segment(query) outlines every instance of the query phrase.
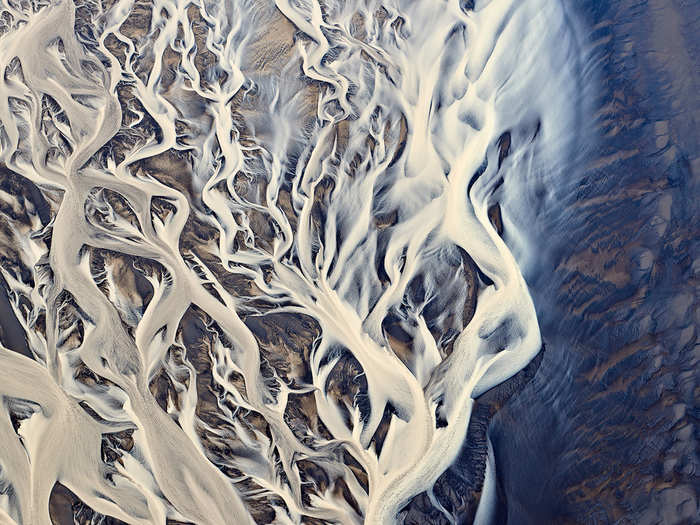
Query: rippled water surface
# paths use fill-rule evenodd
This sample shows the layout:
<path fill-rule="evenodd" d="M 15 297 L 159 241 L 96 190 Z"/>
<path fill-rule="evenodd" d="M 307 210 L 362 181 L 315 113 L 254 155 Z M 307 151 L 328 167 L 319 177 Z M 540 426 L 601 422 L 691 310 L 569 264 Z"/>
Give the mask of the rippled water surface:
<path fill-rule="evenodd" d="M 697 371 L 698 38 L 700 10 L 696 1 L 443 0 L 0 0 L 0 524 L 433 524 L 695 523 L 698 518 Z"/>

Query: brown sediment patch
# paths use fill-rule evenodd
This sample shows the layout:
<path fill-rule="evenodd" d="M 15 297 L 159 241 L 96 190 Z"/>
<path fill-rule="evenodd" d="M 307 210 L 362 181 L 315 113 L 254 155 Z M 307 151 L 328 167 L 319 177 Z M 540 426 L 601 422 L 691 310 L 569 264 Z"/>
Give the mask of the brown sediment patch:
<path fill-rule="evenodd" d="M 316 401 L 313 392 L 302 394 L 294 394 L 289 396 L 284 415 L 284 420 L 299 441 L 313 449 L 317 447 L 317 437 L 327 441 L 332 441 L 333 437 L 318 416 Z"/>
<path fill-rule="evenodd" d="M 149 384 L 149 389 L 153 397 L 161 409 L 166 412 L 168 411 L 168 405 L 171 403 L 176 404 L 178 399 L 173 399 L 173 393 L 175 392 L 175 388 L 166 370 L 161 368 L 153 378 Z"/>
<path fill-rule="evenodd" d="M 503 235 L 503 224 L 500 205 L 497 203 L 488 208 L 488 216 L 491 223 L 496 230 L 499 235 Z"/>
<path fill-rule="evenodd" d="M 186 197 L 190 203 L 196 201 L 194 189 L 192 183 L 192 170 L 190 164 L 188 155 L 183 152 L 170 148 L 159 154 L 137 161 L 130 165 L 130 168 L 134 174 L 142 170 L 163 184 L 180 192 Z"/>
<path fill-rule="evenodd" d="M 145 276 L 157 276 L 162 280 L 167 273 L 161 264 L 153 260 L 136 257 L 108 250 L 86 247 L 89 253 L 89 262 L 92 279 L 105 296 L 111 301 L 114 296 L 120 304 L 111 303 L 118 311 L 123 323 L 133 327 L 138 320 L 124 315 L 137 313 L 140 318 L 153 297 L 153 287 Z M 106 278 L 108 272 L 111 276 L 113 283 L 112 290 Z M 126 307 L 129 311 L 122 311 Z"/>
<path fill-rule="evenodd" d="M 306 486 L 302 493 L 302 497 L 303 501 L 306 505 L 310 505 L 310 493 L 319 494 L 323 494 L 330 484 L 330 480 L 327 473 L 313 461 L 303 459 L 296 462 L 303 483 L 312 486 L 310 487 Z"/>
<path fill-rule="evenodd" d="M 153 197 L 151 200 L 151 211 L 152 215 L 156 216 L 161 222 L 165 224 L 167 220 L 170 215 L 175 215 L 177 209 L 175 205 L 169 199 L 160 197 Z"/>
<path fill-rule="evenodd" d="M 0 164 L 0 213 L 8 217 L 17 228 L 17 222 L 29 227 L 32 223 L 31 214 L 37 215 L 43 225 L 48 224 L 52 215 L 57 211 L 57 204 L 56 199 L 49 196 L 46 191 L 41 189 L 31 181 L 10 169 L 5 164 Z"/>
<path fill-rule="evenodd" d="M 148 34 L 150 30 L 152 17 L 152 5 L 150 1 L 146 0 L 136 0 L 129 15 L 119 29 L 123 35 L 137 42 L 144 39 Z"/>
<path fill-rule="evenodd" d="M 160 86 L 163 96 L 173 104 L 179 97 L 191 92 L 186 91 L 181 89 L 176 92 L 171 91 L 177 75 L 176 71 L 181 63 L 181 54 L 170 46 L 166 46 L 161 59 L 162 63 L 161 67 Z"/>
<path fill-rule="evenodd" d="M 325 177 L 318 183 L 315 189 L 313 197 L 314 201 L 311 210 L 311 217 L 313 225 L 313 230 L 319 239 L 323 237 L 326 224 L 327 212 L 330 201 L 330 197 L 335 188 L 335 184 L 332 179 Z"/>
<path fill-rule="evenodd" d="M 348 452 L 344 450 L 343 455 L 343 461 L 345 465 L 349 467 L 353 474 L 357 479 L 360 484 L 367 493 L 369 489 L 369 480 L 368 476 L 366 472 L 359 462 Z"/>
<path fill-rule="evenodd" d="M 56 346 L 64 352 L 68 352 L 82 346 L 85 331 L 84 326 L 84 321 L 90 318 L 86 314 L 77 304 L 74 297 L 67 290 L 63 290 L 59 295 L 55 303 L 55 307 L 57 311 L 57 332 L 62 335 L 56 342 Z"/>
<path fill-rule="evenodd" d="M 259 343 L 262 354 L 279 375 L 283 379 L 289 382 L 294 381 L 298 384 L 311 384 L 310 355 L 314 342 L 320 334 L 320 326 L 312 317 L 300 314 L 292 314 L 270 312 L 261 316 L 248 316 L 244 321 Z"/>
<path fill-rule="evenodd" d="M 200 83 L 206 87 L 209 83 L 208 77 L 213 75 L 217 62 L 217 58 L 207 47 L 206 41 L 209 30 L 208 25 L 201 15 L 200 9 L 194 5 L 190 5 L 187 10 L 187 14 L 191 29 L 195 38 L 196 52 L 194 59 L 195 66 L 200 75 Z M 221 74 L 217 80 L 221 82 L 225 81 L 225 74 Z"/>
<path fill-rule="evenodd" d="M 260 24 L 253 30 L 259 33 L 259 37 L 252 40 L 248 46 L 246 59 L 241 67 L 245 75 L 253 71 L 261 73 L 273 73 L 280 74 L 282 70 L 294 56 L 296 27 L 275 8 L 270 9 L 270 5 L 265 2 L 257 1 Z"/>
<path fill-rule="evenodd" d="M 91 525 L 95 523 L 100 523 L 104 525 L 128 525 L 127 523 L 110 516 L 105 516 L 97 512 L 84 503 L 82 500 L 66 487 L 60 483 L 56 483 L 51 492 L 49 500 L 49 506 L 50 518 L 53 525 Z"/>
<path fill-rule="evenodd" d="M 412 336 L 403 329 L 399 320 L 392 316 L 387 316 L 383 322 L 382 325 L 386 339 L 390 347 L 395 354 L 406 366 L 410 368 L 414 359 L 413 354 L 414 352 Z"/>
<path fill-rule="evenodd" d="M 34 358 L 28 344 L 24 330 L 11 308 L 7 292 L 7 286 L 4 278 L 0 274 L 0 343 L 7 349 L 18 352 L 28 357 Z"/>
<path fill-rule="evenodd" d="M 123 462 L 122 458 L 124 454 L 129 452 L 133 449 L 134 443 L 133 434 L 134 430 L 125 430 L 120 432 L 104 434 L 102 438 L 101 451 L 102 459 L 107 463 L 119 462 L 123 467 Z"/>
<path fill-rule="evenodd" d="M 337 497 L 342 496 L 354 510 L 357 514 L 362 515 L 361 510 L 358 503 L 350 491 L 346 483 L 343 478 L 335 478 L 333 485 L 333 494 Z"/>
<path fill-rule="evenodd" d="M 101 201 L 109 205 L 109 208 L 126 221 L 137 230 L 142 230 L 137 216 L 126 197 L 115 191 L 105 188 L 93 188 L 90 193 L 88 199 L 99 203 Z M 109 223 L 104 222 L 108 219 L 108 215 L 98 208 L 94 214 L 89 214 L 86 209 L 86 216 L 95 216 L 98 222 L 105 225 L 105 227 L 109 227 Z"/>
<path fill-rule="evenodd" d="M 392 416 L 396 413 L 392 405 L 388 403 L 384 410 L 382 418 L 375 433 L 370 442 L 373 445 L 378 458 L 381 454 L 384 444 L 392 420 Z"/>
<path fill-rule="evenodd" d="M 95 373 L 83 362 L 79 361 L 76 365 L 73 371 L 73 378 L 78 382 L 87 387 L 92 388 L 98 386 L 104 387 L 107 386 L 117 386 L 107 379 Z"/>
<path fill-rule="evenodd" d="M 104 44 L 107 49 L 118 61 L 122 69 L 126 68 L 126 63 L 128 47 L 125 43 L 120 40 L 113 34 L 109 34 L 104 40 Z"/>
<path fill-rule="evenodd" d="M 339 354 L 339 359 L 328 376 L 325 386 L 326 393 L 334 400 L 343 416 L 347 427 L 353 428 L 353 417 L 350 410 L 359 410 L 360 418 L 366 418 L 369 412 L 368 386 L 364 371 L 354 355 L 345 349 L 339 348 L 330 352 L 330 355 Z"/>
<path fill-rule="evenodd" d="M 500 169 L 504 159 L 508 157 L 510 153 L 511 141 L 511 136 L 510 132 L 504 132 L 499 138 L 497 142 L 498 152 L 498 168 Z"/>

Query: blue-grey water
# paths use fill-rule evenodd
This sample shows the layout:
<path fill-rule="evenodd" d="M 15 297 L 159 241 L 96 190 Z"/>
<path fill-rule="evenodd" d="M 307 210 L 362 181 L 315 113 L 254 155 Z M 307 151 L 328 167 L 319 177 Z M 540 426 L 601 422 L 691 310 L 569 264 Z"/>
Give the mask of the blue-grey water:
<path fill-rule="evenodd" d="M 522 224 L 550 247 L 527 276 L 547 349 L 533 381 L 495 417 L 489 429 L 495 452 L 500 501 L 498 522 L 512 524 L 572 523 L 593 524 L 687 524 L 700 522 L 698 495 L 699 482 L 698 323 L 700 156 L 700 60 L 700 2 L 659 0 L 653 1 L 586 1 L 566 3 L 583 19 L 587 39 L 595 42 L 596 95 L 593 112 L 586 115 L 605 134 L 592 150 L 580 144 L 585 153 L 574 190 L 554 209 L 543 209 L 534 222 Z"/>

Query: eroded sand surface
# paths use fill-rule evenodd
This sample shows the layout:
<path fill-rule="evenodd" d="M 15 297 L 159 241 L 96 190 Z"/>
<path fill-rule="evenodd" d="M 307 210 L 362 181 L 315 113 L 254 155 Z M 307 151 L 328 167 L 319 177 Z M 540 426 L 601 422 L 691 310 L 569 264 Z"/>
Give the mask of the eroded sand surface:
<path fill-rule="evenodd" d="M 557 1 L 208 1 L 2 1 L 0 13 L 0 220 L 1 272 L 8 303 L 0 364 L 0 522 L 33 525 L 98 522 L 100 514 L 129 524 L 402 523 L 407 509 L 420 494 L 447 524 L 464 520 L 458 503 L 433 487 L 467 443 L 474 399 L 522 370 L 543 347 L 535 311 L 518 262 L 537 258 L 508 213 L 529 205 L 528 192 L 548 193 L 554 168 L 568 162 L 580 110 L 578 88 L 584 70 L 572 21 Z M 475 521 L 488 524 L 494 475 L 490 449 L 485 443 L 477 494 L 487 479 Z"/>

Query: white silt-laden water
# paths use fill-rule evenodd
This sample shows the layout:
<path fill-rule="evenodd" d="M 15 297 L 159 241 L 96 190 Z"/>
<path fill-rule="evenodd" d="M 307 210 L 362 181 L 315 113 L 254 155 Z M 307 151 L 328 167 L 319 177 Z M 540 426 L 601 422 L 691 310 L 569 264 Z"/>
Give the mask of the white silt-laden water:
<path fill-rule="evenodd" d="M 557 0 L 495 0 L 466 7 L 455 1 L 180 1 L 50 2 L 40 5 L 1 0 L 5 29 L 0 39 L 0 159 L 5 169 L 41 188 L 52 216 L 46 221 L 31 207 L 24 221 L 4 222 L 2 233 L 19 258 L 1 267 L 15 315 L 26 333 L 31 358 L 5 347 L 0 352 L 0 487 L 11 487 L 0 499 L 0 522 L 49 525 L 49 495 L 58 481 L 94 510 L 133 524 L 165 523 L 166 518 L 205 525 L 254 523 L 255 505 L 268 504 L 277 523 L 394 523 L 409 500 L 425 490 L 451 465 L 465 440 L 474 398 L 520 371 L 542 347 L 535 310 L 517 262 L 536 259 L 538 247 L 518 236 L 518 206 L 528 207 L 527 188 L 567 159 L 567 129 L 575 125 L 578 73 L 570 65 L 577 50 L 565 12 Z M 274 371 L 247 319 L 270 314 L 301 316 L 318 329 L 302 358 L 283 375 Z M 192 310 L 206 318 L 211 385 L 220 428 L 201 420 L 202 392 L 182 326 Z M 134 444 L 110 464 L 100 455 L 104 434 L 129 431 Z M 289 422 L 288 409 L 295 397 L 311 404 L 316 423 L 301 430 Z M 334 390 L 341 361 L 355 372 L 353 393 Z M 194 249 L 182 240 L 195 222 L 215 232 Z M 167 377 L 171 390 L 164 407 L 152 395 L 157 377 Z M 490 208 L 502 201 L 505 242 L 489 217 Z M 311 482 L 302 471 L 311 463 L 328 482 Z M 408 341 L 400 344 L 386 333 L 390 319 Z M 247 295 L 223 280 L 222 274 L 249 284 Z M 6 192 L 0 199 L 17 208 L 25 205 Z M 147 301 L 134 284 L 139 279 L 147 291 Z M 216 442 L 229 452 L 223 455 L 210 448 Z M 477 518 L 486 523 L 489 512 L 482 507 Z"/>

